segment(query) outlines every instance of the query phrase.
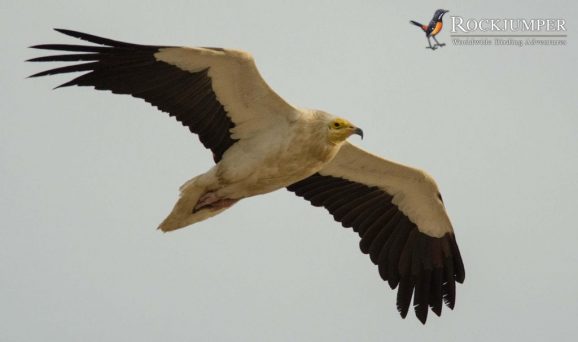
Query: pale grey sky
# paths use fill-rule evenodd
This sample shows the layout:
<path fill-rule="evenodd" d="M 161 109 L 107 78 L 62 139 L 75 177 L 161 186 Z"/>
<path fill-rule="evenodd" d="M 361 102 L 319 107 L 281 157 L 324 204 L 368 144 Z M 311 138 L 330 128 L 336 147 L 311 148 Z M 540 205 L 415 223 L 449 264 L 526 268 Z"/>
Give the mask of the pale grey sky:
<path fill-rule="evenodd" d="M 578 6 L 572 1 L 502 1 L 393 3 L 385 1 L 248 1 L 243 4 L 230 1 L 0 1 L 2 59 L 0 66 L 0 217 L 0 341 L 354 341 L 547 341 L 578 340 L 577 233 L 575 218 L 578 188 L 577 38 Z M 358 249 L 358 235 L 336 223 L 329 214 L 286 191 L 244 200 L 223 214 L 189 228 L 165 235 L 154 230 L 175 202 L 178 188 L 184 181 L 207 170 L 212 162 L 210 153 L 177 122 L 142 101 L 86 88 L 51 89 L 70 76 L 29 80 L 24 77 L 50 66 L 22 62 L 43 53 L 25 48 L 38 43 L 78 43 L 51 30 L 55 27 L 68 28 L 135 43 L 233 47 L 251 51 L 269 85 L 293 104 L 325 110 L 349 118 L 365 130 L 365 141 L 353 141 L 376 154 L 427 170 L 437 179 L 454 225 L 466 267 L 466 282 L 458 287 L 456 310 L 445 309 L 441 319 L 431 315 L 425 327 L 411 313 L 402 321 L 395 309 L 395 293 L 380 279 L 376 267 Z M 425 49 L 425 37 L 407 20 L 428 21 L 436 8 L 448 8 L 452 15 L 481 18 L 566 18 L 568 31 L 568 47 L 453 47 L 447 26 L 438 37 L 449 45 L 434 52 Z"/>

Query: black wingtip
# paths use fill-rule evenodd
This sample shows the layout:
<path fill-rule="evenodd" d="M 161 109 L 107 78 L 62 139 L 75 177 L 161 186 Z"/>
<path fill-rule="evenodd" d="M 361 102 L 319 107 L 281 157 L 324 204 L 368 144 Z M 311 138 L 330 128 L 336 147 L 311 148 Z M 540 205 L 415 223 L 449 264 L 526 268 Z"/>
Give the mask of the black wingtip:
<path fill-rule="evenodd" d="M 426 324 L 428 311 L 427 310 L 427 305 L 425 310 L 416 310 L 416 316 L 420 322 L 424 325 Z"/>
<path fill-rule="evenodd" d="M 450 296 L 452 295 L 447 295 L 443 297 L 443 300 L 446 306 L 452 310 L 454 309 L 455 303 L 455 299 Z"/>
<path fill-rule="evenodd" d="M 110 45 L 115 46 L 111 44 L 107 44 L 108 39 L 88 34 L 73 30 L 58 28 L 54 28 L 54 30 L 62 34 L 83 40 L 94 43 L 102 45 Z"/>
<path fill-rule="evenodd" d="M 93 41 L 89 38 L 103 39 L 105 38 L 103 38 L 95 36 L 81 32 L 73 30 L 67 29 L 58 28 L 54 28 L 54 31 L 56 31 L 62 34 L 76 38 L 77 38 L 88 41 Z"/>
<path fill-rule="evenodd" d="M 399 287 L 397 294 L 397 300 L 396 302 L 397 308 L 403 319 L 407 316 L 411 302 L 414 286 L 414 282 L 407 277 L 403 277 L 400 282 Z"/>
<path fill-rule="evenodd" d="M 81 32 L 67 29 L 57 28 L 53 28 L 53 30 L 62 34 L 77 38 L 82 38 L 80 37 L 85 36 L 88 35 Z"/>
<path fill-rule="evenodd" d="M 463 283 L 465 279 L 465 269 L 464 265 L 458 245 L 454 234 L 452 234 L 451 239 L 451 245 L 454 258 L 455 270 L 455 280 L 459 283 Z"/>
<path fill-rule="evenodd" d="M 54 30 L 65 35 L 66 35 L 86 41 L 96 44 L 111 47 L 122 48 L 141 47 L 141 48 L 146 46 L 129 43 L 123 42 L 102 37 L 77 31 L 66 29 L 54 28 Z"/>
<path fill-rule="evenodd" d="M 46 46 L 48 46 L 48 44 L 36 44 L 38 45 L 33 45 L 28 47 L 28 48 L 35 49 L 50 49 Z"/>
<path fill-rule="evenodd" d="M 27 78 L 32 78 L 41 77 L 49 74 L 45 71 L 41 72 L 39 72 L 28 76 Z"/>
<path fill-rule="evenodd" d="M 409 311 L 408 309 L 398 306 L 398 308 L 397 309 L 402 319 L 405 319 L 406 318 Z"/>
<path fill-rule="evenodd" d="M 69 81 L 69 82 L 64 83 L 53 88 L 52 89 L 52 90 L 56 90 L 61 88 L 68 87 L 74 85 L 73 81 Z"/>

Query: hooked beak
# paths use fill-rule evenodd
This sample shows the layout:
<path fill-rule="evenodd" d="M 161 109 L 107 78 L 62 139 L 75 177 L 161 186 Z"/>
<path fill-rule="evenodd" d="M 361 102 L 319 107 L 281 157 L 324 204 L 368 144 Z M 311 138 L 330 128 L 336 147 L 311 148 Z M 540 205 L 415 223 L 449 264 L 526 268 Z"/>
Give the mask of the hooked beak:
<path fill-rule="evenodd" d="M 360 136 L 362 140 L 363 138 L 363 130 L 357 127 L 356 127 L 352 133 L 352 134 L 356 134 Z"/>

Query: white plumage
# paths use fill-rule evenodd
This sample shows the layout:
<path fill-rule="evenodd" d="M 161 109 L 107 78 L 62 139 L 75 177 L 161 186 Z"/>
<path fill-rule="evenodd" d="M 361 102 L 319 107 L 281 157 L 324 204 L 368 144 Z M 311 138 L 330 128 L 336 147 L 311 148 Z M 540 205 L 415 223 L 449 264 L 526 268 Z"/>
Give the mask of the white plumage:
<path fill-rule="evenodd" d="M 343 178 L 368 185 L 378 187 L 393 196 L 392 202 L 415 223 L 420 231 L 432 237 L 441 237 L 447 233 L 452 233 L 452 227 L 447 215 L 436 184 L 432 177 L 423 171 L 384 159 L 369 153 L 349 143 L 345 143 L 335 158 L 320 170 L 320 174 Z"/>
<path fill-rule="evenodd" d="M 393 289 L 399 286 L 397 305 L 403 318 L 407 314 L 413 296 L 416 315 L 425 324 L 429 307 L 440 316 L 443 300 L 452 309 L 455 302 L 455 281 L 462 282 L 466 276 L 451 224 L 434 180 L 425 172 L 380 158 L 358 148 L 345 140 L 352 134 L 363 134 L 360 129 L 348 121 L 318 110 L 301 109 L 288 104 L 267 85 L 260 75 L 250 54 L 236 50 L 216 48 L 194 48 L 140 45 L 121 42 L 69 30 L 56 30 L 62 33 L 94 43 L 99 45 L 73 45 L 59 44 L 37 45 L 32 48 L 74 52 L 70 54 L 41 57 L 30 60 L 45 62 L 52 61 L 83 62 L 38 73 L 33 77 L 70 72 L 86 72 L 61 86 L 88 86 L 141 98 L 173 116 L 199 137 L 204 146 L 211 150 L 216 163 L 210 170 L 189 180 L 180 188 L 181 194 L 172 211 L 158 228 L 168 231 L 187 226 L 221 213 L 239 200 L 285 187 L 315 205 L 324 207 L 345 227 L 352 227 L 361 237 L 360 247 L 378 267 L 381 276 Z"/>

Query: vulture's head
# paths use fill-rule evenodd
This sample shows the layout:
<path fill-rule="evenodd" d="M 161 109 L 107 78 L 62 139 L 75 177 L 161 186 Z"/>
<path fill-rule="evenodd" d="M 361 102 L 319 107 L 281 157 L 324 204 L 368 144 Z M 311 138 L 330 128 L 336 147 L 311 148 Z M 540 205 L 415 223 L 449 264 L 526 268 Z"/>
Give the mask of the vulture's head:
<path fill-rule="evenodd" d="M 338 143 L 342 142 L 347 139 L 350 135 L 357 134 L 363 138 L 363 131 L 357 127 L 347 120 L 342 118 L 336 117 L 329 120 L 328 128 L 329 132 L 328 136 L 331 143 Z"/>

